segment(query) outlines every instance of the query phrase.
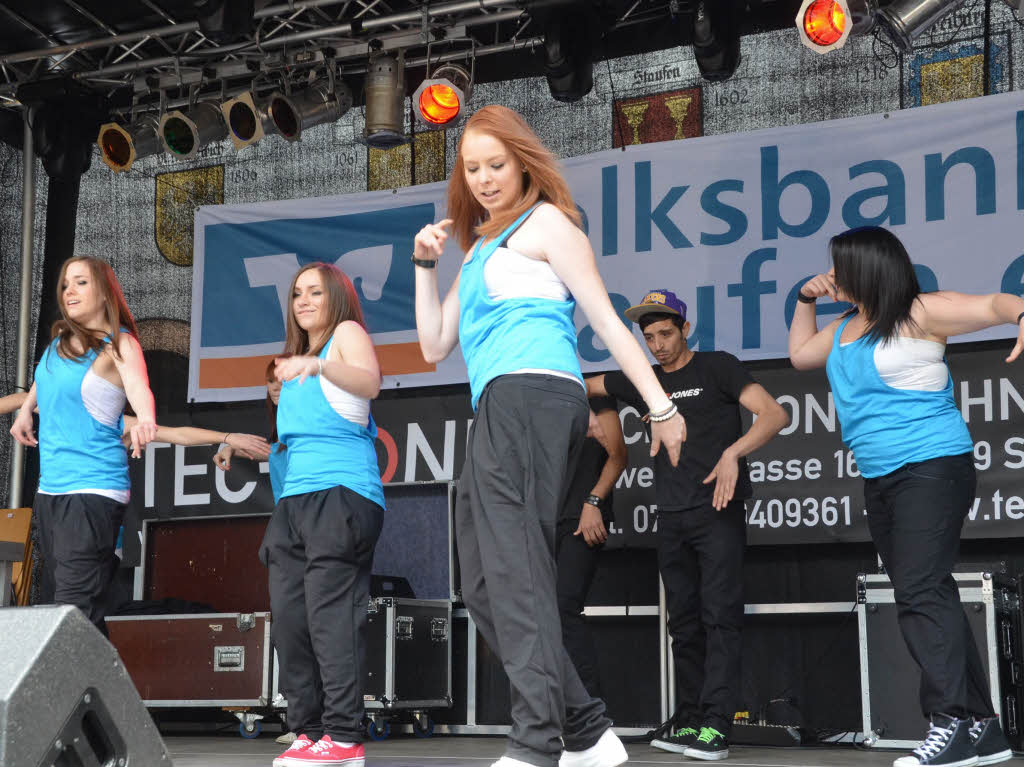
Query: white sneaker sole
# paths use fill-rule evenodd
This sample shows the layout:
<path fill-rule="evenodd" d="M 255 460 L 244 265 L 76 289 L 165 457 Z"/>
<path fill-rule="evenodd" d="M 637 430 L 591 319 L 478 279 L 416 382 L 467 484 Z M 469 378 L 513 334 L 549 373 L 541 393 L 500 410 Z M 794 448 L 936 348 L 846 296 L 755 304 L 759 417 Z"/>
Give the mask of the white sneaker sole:
<path fill-rule="evenodd" d="M 318 767 L 318 765 L 324 767 L 364 767 L 365 758 L 357 757 L 341 760 L 337 760 L 329 762 L 311 762 L 300 757 L 277 757 L 273 763 L 273 767 Z"/>
<path fill-rule="evenodd" d="M 979 766 L 995 764 L 1011 759 L 1013 756 L 1013 752 L 1010 748 L 1006 750 L 985 756 L 979 756 L 978 764 Z"/>
<path fill-rule="evenodd" d="M 940 767 L 975 767 L 980 764 L 979 758 L 976 756 L 942 765 Z M 893 762 L 893 767 L 918 767 L 921 763 L 914 757 L 909 757 L 905 756 L 899 758 Z"/>
<path fill-rule="evenodd" d="M 659 749 L 668 752 L 684 754 L 688 746 L 672 743 L 673 742 L 657 739 L 655 739 L 650 742 L 651 747 Z"/>
<path fill-rule="evenodd" d="M 728 749 L 716 752 L 709 752 L 693 748 L 688 748 L 683 751 L 683 755 L 689 758 L 705 761 L 714 761 L 727 759 L 729 755 Z"/>

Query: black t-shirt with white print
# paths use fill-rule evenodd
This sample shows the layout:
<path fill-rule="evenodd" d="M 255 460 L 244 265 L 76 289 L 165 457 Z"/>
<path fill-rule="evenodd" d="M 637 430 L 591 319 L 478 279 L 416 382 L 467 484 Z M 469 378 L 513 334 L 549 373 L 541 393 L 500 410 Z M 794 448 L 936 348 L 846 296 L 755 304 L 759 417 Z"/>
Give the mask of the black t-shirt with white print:
<path fill-rule="evenodd" d="M 664 449 L 660 449 L 654 460 L 656 500 L 660 511 L 682 510 L 709 504 L 713 497 L 715 482 L 701 484 L 719 460 L 724 450 L 742 435 L 739 397 L 745 387 L 755 381 L 736 357 L 725 352 L 696 352 L 687 364 L 678 370 L 666 373 L 656 364 L 653 369 L 664 390 L 683 416 L 687 427 L 687 440 L 683 445 L 679 463 L 676 467 L 672 466 Z M 605 374 L 605 390 L 611 395 L 636 407 L 643 416 L 648 410 L 636 389 L 621 370 Z M 742 457 L 733 500 L 748 499 L 752 494 L 746 459 Z"/>

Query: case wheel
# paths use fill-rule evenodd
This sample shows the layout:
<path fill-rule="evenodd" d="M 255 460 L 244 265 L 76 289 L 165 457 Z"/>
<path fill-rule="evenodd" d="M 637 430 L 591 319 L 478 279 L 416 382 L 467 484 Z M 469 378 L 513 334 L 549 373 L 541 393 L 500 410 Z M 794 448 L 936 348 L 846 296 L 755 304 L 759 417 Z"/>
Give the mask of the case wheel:
<path fill-rule="evenodd" d="M 390 725 L 386 720 L 379 724 L 371 718 L 367 728 L 368 734 L 371 740 L 378 741 L 383 740 L 389 737 L 391 733 Z"/>
<path fill-rule="evenodd" d="M 426 714 L 423 714 L 414 716 L 413 723 L 413 728 L 415 736 L 422 738 L 428 738 L 433 735 L 435 726 L 433 720 Z"/>
<path fill-rule="evenodd" d="M 232 712 L 239 721 L 239 732 L 242 737 L 249 739 L 257 738 L 261 734 L 262 730 L 261 719 L 264 717 L 260 714 L 253 713 L 243 710 L 233 710 Z"/>
<path fill-rule="evenodd" d="M 243 738 L 252 739 L 259 737 L 262 731 L 262 727 L 260 721 L 257 720 L 249 724 L 242 722 L 239 723 L 239 733 Z"/>

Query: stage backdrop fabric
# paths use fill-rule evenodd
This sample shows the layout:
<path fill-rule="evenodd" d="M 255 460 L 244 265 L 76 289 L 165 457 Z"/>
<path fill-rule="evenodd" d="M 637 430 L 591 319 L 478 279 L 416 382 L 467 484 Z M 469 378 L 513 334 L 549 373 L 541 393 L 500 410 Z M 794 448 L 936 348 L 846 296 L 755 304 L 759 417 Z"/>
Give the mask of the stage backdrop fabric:
<path fill-rule="evenodd" d="M 799 288 L 806 279 L 828 269 L 827 244 L 831 236 L 850 227 L 875 224 L 892 228 L 907 245 L 924 289 L 1021 293 L 1024 280 L 1024 91 L 897 112 L 753 132 L 695 138 L 600 152 L 565 161 L 564 167 L 603 276 L 619 314 L 653 287 L 673 290 L 688 304 L 693 325 L 691 345 L 698 350 L 724 349 L 746 360 L 785 358 L 788 326 Z M 466 382 L 465 365 L 457 353 L 435 365 L 421 359 L 415 333 L 413 237 L 424 224 L 444 218 L 446 183 L 379 192 L 251 204 L 201 207 L 196 213 L 192 321 L 188 397 L 193 401 L 221 402 L 263 398 L 263 367 L 283 347 L 289 284 L 299 265 L 320 260 L 338 264 L 354 281 L 390 387 L 414 387 Z M 580 310 L 576 315 L 580 355 L 585 371 L 604 370 L 613 364 Z M 438 268 L 442 290 L 452 283 L 463 256 L 451 241 Z M 957 339 L 967 341 L 1004 337 L 1013 330 L 1008 326 Z M 818 312 L 827 319 L 845 307 L 819 301 Z"/>

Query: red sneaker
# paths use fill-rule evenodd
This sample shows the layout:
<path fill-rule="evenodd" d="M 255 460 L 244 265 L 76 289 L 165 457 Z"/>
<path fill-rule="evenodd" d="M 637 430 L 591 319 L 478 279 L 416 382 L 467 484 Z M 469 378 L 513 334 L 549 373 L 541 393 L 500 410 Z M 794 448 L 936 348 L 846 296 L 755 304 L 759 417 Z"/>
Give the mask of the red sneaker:
<path fill-rule="evenodd" d="M 293 753 L 291 748 L 276 761 L 274 767 L 308 767 L 314 765 L 318 767 L 364 767 L 365 752 L 362 744 L 343 745 L 335 742 L 328 735 L 324 735 L 317 743 L 297 750 Z"/>
<path fill-rule="evenodd" d="M 273 767 L 288 767 L 291 763 L 288 759 L 312 747 L 315 744 L 304 734 L 300 734 L 292 743 L 290 747 L 279 757 L 274 759 Z"/>

